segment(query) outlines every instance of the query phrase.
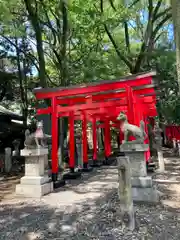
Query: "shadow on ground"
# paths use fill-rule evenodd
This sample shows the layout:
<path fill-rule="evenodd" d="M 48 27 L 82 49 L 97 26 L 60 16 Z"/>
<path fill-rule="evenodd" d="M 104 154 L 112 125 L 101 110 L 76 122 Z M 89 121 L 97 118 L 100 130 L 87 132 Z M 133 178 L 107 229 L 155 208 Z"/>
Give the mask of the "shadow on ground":
<path fill-rule="evenodd" d="M 120 220 L 119 203 L 115 188 L 114 190 L 112 190 L 103 197 L 99 197 L 95 199 L 87 199 L 74 205 L 64 206 L 58 206 L 58 200 L 56 207 L 51 207 L 42 201 L 21 202 L 14 204 L 6 204 L 0 205 L 0 239 L 16 240 L 49 239 L 71 239 L 76 240 L 80 239 L 84 240 L 89 239 L 125 239 L 123 240 L 130 239 L 158 239 L 162 240 L 171 239 L 180 239 L 180 209 L 166 206 L 162 204 L 155 205 L 145 205 L 141 204 L 135 205 L 136 219 L 136 229 L 132 232 L 125 231 Z"/>
<path fill-rule="evenodd" d="M 156 205 L 138 204 L 134 205 L 136 220 L 136 228 L 132 233 L 125 229 L 121 221 L 120 212 L 119 208 L 120 204 L 117 194 L 117 169 L 112 166 L 94 170 L 94 173 L 83 174 L 82 179 L 75 180 L 67 182 L 66 187 L 57 190 L 53 193 L 44 197 L 40 200 L 14 200 L 0 203 L 0 239 L 5 240 L 18 240 L 53 239 L 66 240 L 70 239 L 75 240 L 117 240 L 121 239 L 126 240 L 180 240 L 180 191 L 177 189 L 179 184 L 165 183 L 157 184 L 157 188 L 163 193 L 160 203 Z M 164 174 L 158 174 L 153 178 L 158 179 L 168 176 L 174 176 L 178 177 L 179 172 L 173 169 L 173 172 L 168 171 Z M 172 166 L 176 165 L 172 160 Z"/>
<path fill-rule="evenodd" d="M 15 190 L 15 186 L 20 182 L 20 178 L 24 175 L 22 173 L 18 174 L 13 173 L 11 174 L 1 174 L 0 177 L 0 201 L 2 201 L 2 200 L 7 198 L 10 197 Z"/>

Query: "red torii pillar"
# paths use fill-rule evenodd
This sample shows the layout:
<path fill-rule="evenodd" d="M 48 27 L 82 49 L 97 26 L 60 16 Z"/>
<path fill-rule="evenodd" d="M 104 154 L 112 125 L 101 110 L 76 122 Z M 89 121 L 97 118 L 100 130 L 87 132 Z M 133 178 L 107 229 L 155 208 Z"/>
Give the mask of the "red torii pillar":
<path fill-rule="evenodd" d="M 127 98 L 126 97 L 127 101 L 127 110 L 128 122 L 132 124 L 135 124 L 135 112 L 134 105 L 135 107 L 134 102 L 134 97 L 132 88 L 130 86 L 126 86 Z M 136 139 L 132 136 L 130 136 L 129 139 L 131 141 Z"/>
<path fill-rule="evenodd" d="M 83 150 L 83 167 L 86 168 L 87 168 L 88 162 L 88 153 L 87 149 L 88 151 L 87 146 L 87 119 L 85 111 L 83 111 L 82 116 L 83 117 L 82 122 L 82 134 Z"/>
<path fill-rule="evenodd" d="M 145 144 L 149 144 L 148 129 L 147 124 L 148 126 L 148 122 L 147 117 L 145 114 L 143 119 L 145 124 L 145 131 L 147 135 L 147 137 L 144 142 Z M 146 162 L 148 162 L 150 158 L 150 148 L 148 148 L 148 149 L 145 153 Z"/>
<path fill-rule="evenodd" d="M 131 87 L 130 86 L 126 86 L 125 90 L 126 88 L 127 98 L 126 96 L 127 102 L 127 111 L 128 121 L 132 124 L 134 124 L 135 120 L 134 107 L 134 100 L 133 91 Z"/>
<path fill-rule="evenodd" d="M 69 152 L 70 150 L 69 158 L 70 156 L 69 163 L 69 167 L 72 172 L 74 172 L 75 160 L 75 143 L 74 128 L 74 112 L 72 112 L 74 111 L 70 112 L 69 117 L 69 135 L 70 133 L 69 140 Z"/>
<path fill-rule="evenodd" d="M 92 121 L 92 125 L 93 139 L 93 161 L 96 161 L 97 159 L 97 132 L 96 121 L 96 117 L 93 117 Z"/>
<path fill-rule="evenodd" d="M 111 142 L 110 127 L 110 123 L 108 118 L 106 118 L 105 121 L 105 138 L 104 142 L 105 146 L 105 161 L 107 161 L 109 156 L 111 155 Z"/>
<path fill-rule="evenodd" d="M 143 103 L 142 104 L 142 99 L 137 99 L 136 103 L 137 105 L 137 109 L 138 109 L 140 110 L 135 112 L 137 112 L 136 115 L 137 120 L 136 123 L 137 121 L 136 125 L 139 121 L 139 125 L 138 123 L 139 126 L 141 120 L 143 120 L 145 125 L 145 129 L 144 129 L 147 135 L 147 137 L 144 141 L 145 144 L 149 144 L 148 132 L 147 123 L 148 123 L 147 120 L 147 115 L 143 112 L 145 112 L 145 107 Z M 149 149 L 145 152 L 145 157 L 147 163 L 150 157 L 150 149 Z"/>
<path fill-rule="evenodd" d="M 57 104 L 57 98 L 55 97 L 53 97 L 51 101 L 52 109 L 52 130 L 51 128 L 52 134 L 52 178 L 53 182 L 56 182 L 58 177 L 58 121 Z"/>
<path fill-rule="evenodd" d="M 93 139 L 93 162 L 91 166 L 94 167 L 99 167 L 103 164 L 99 162 L 97 158 L 98 158 L 97 153 L 97 131 L 96 118 L 94 115 L 92 119 L 92 123 Z"/>

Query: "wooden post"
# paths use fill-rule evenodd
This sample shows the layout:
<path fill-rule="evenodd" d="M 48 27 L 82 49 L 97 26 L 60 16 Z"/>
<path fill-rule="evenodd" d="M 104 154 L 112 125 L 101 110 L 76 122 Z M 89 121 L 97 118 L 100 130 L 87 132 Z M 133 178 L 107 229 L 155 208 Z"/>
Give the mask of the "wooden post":
<path fill-rule="evenodd" d="M 109 156 L 111 153 L 111 141 L 110 136 L 111 138 L 110 133 L 110 128 L 109 119 L 106 119 L 105 122 L 105 156 L 108 157 L 109 157 Z"/>
<path fill-rule="evenodd" d="M 144 115 L 143 118 L 145 125 L 145 131 L 147 135 L 147 137 L 144 141 L 145 144 L 149 144 L 148 129 L 148 123 L 147 116 Z M 148 151 L 145 152 L 145 156 L 146 162 L 148 162 L 151 156 L 150 153 L 150 149 L 149 147 Z"/>
<path fill-rule="evenodd" d="M 51 127 L 52 133 L 52 180 L 53 182 L 57 181 L 58 175 L 58 125 L 57 108 L 57 101 L 56 97 L 53 97 L 51 101 L 52 109 L 52 129 Z"/>
<path fill-rule="evenodd" d="M 134 100 L 133 91 L 130 86 L 126 86 L 125 90 L 126 88 L 127 98 L 126 96 L 127 102 L 127 112 L 128 122 L 132 124 L 135 124 L 135 116 L 134 111 L 135 113 L 134 104 Z M 131 136 L 129 136 L 129 141 L 135 140 L 135 137 Z"/>
<path fill-rule="evenodd" d="M 125 225 L 125 226 L 131 230 L 134 230 L 135 226 L 134 212 L 133 205 L 132 195 L 131 182 L 131 172 L 130 163 L 128 157 L 119 157 L 117 158 L 118 168 L 118 180 L 119 184 L 118 189 L 118 193 L 120 201 L 120 209 L 121 213 L 122 221 Z"/>
<path fill-rule="evenodd" d="M 107 131 L 108 133 L 107 127 L 108 129 L 107 120 L 105 120 L 104 125 L 104 144 L 105 158 L 109 157 L 108 156 L 108 134 Z"/>
<path fill-rule="evenodd" d="M 105 136 L 104 142 L 105 154 L 105 160 L 103 162 L 104 165 L 110 165 L 111 163 L 108 158 L 111 154 L 111 141 L 110 130 L 110 126 L 109 119 L 105 119 L 104 129 L 105 131 L 104 137 Z"/>
<path fill-rule="evenodd" d="M 71 111 L 69 114 L 69 167 L 70 171 L 69 172 L 64 174 L 63 177 L 64 180 L 73 179 L 75 179 L 81 176 L 81 173 L 78 171 L 76 171 L 75 167 L 77 167 L 75 161 L 75 154 L 77 154 L 77 149 L 75 136 L 74 129 L 74 119 L 75 121 L 74 111 Z M 78 166 L 78 162 L 77 160 L 77 164 Z"/>
<path fill-rule="evenodd" d="M 96 123 L 96 119 L 94 116 L 92 122 L 93 137 L 93 161 L 96 161 L 97 159 L 97 132 Z"/>
<path fill-rule="evenodd" d="M 108 133 L 108 158 L 111 154 L 111 136 L 110 123 L 109 118 L 107 122 L 108 128 L 107 127 Z"/>
<path fill-rule="evenodd" d="M 75 165 L 75 143 L 74 128 L 74 112 L 70 112 L 69 119 L 69 144 L 70 152 L 69 156 L 70 154 L 69 158 L 70 157 L 69 163 L 69 167 L 73 173 Z"/>
<path fill-rule="evenodd" d="M 136 123 L 135 122 L 135 118 L 134 109 L 135 111 L 134 106 L 134 99 L 133 92 L 130 86 L 127 86 L 126 88 L 127 98 L 126 96 L 127 100 L 128 106 L 127 105 L 128 113 L 127 111 L 128 121 L 132 124 Z"/>
<path fill-rule="evenodd" d="M 101 132 L 101 128 L 97 128 L 96 121 L 96 117 L 93 117 L 92 122 L 93 138 L 93 160 L 92 164 L 89 165 L 92 167 L 100 167 L 102 164 L 102 162 L 98 160 L 98 154 L 97 150 L 98 152 L 101 148 L 102 150 L 102 145 Z"/>
<path fill-rule="evenodd" d="M 83 163 L 84 167 L 87 167 L 88 161 L 88 156 L 87 149 L 88 151 L 87 146 L 87 121 L 86 114 L 87 113 L 83 112 L 82 128 L 82 134 L 83 140 L 82 138 L 83 146 Z"/>

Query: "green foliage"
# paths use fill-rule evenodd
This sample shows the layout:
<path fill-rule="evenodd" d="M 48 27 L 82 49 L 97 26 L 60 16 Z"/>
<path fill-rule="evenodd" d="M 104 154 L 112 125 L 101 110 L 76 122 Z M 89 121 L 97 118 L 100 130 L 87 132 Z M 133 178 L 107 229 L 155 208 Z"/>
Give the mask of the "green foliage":
<path fill-rule="evenodd" d="M 0 37 L 2 56 L 8 58 L 13 68 L 11 72 L 15 73 L 17 77 L 16 81 L 11 83 L 8 89 L 21 88 L 21 93 L 16 95 L 16 102 L 25 102 L 21 99 L 27 99 L 26 106 L 20 106 L 23 108 L 32 108 L 34 101 L 30 93 L 32 88 L 46 84 L 51 87 L 93 82 L 103 79 L 115 79 L 123 75 L 149 70 L 153 68 L 158 70 L 158 79 L 157 83 L 161 89 L 160 99 L 158 103 L 158 109 L 162 118 L 170 122 L 179 122 L 180 114 L 178 110 L 180 101 L 177 93 L 175 55 L 173 43 L 169 36 L 169 28 L 172 24 L 171 19 L 171 11 L 168 2 L 155 0 L 152 5 L 152 0 L 141 0 L 137 1 L 129 0 L 101 0 L 95 1 L 73 0 L 69 1 L 59 0 L 16 0 L 5 1 L 1 0 L 0 18 L 1 22 Z M 38 47 L 42 45 L 42 50 Z M 27 6 L 31 6 L 30 10 Z"/>

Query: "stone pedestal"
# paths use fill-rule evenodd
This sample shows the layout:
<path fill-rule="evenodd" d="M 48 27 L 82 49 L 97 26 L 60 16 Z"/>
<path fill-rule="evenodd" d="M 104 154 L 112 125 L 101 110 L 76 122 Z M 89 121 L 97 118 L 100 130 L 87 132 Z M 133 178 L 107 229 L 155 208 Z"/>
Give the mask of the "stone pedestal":
<path fill-rule="evenodd" d="M 5 172 L 8 173 L 11 171 L 12 167 L 12 152 L 11 148 L 5 148 Z"/>
<path fill-rule="evenodd" d="M 20 196 L 27 197 L 39 198 L 53 191 L 53 184 L 49 177 L 45 174 L 45 163 L 47 159 L 48 151 L 48 149 L 38 148 L 40 149 L 25 149 L 21 150 L 21 156 L 25 156 L 25 176 L 21 178 L 20 182 L 21 183 L 16 186 L 16 194 Z"/>
<path fill-rule="evenodd" d="M 148 144 L 142 144 L 130 142 L 126 142 L 128 143 L 124 143 L 121 145 L 121 149 L 129 159 L 131 167 L 132 177 L 131 176 L 132 188 L 132 197 L 134 201 L 147 202 L 157 202 L 159 198 L 158 197 L 157 191 L 154 185 L 153 184 L 152 177 L 147 176 L 146 162 L 145 159 L 145 152 L 148 150 L 149 146 Z"/>

